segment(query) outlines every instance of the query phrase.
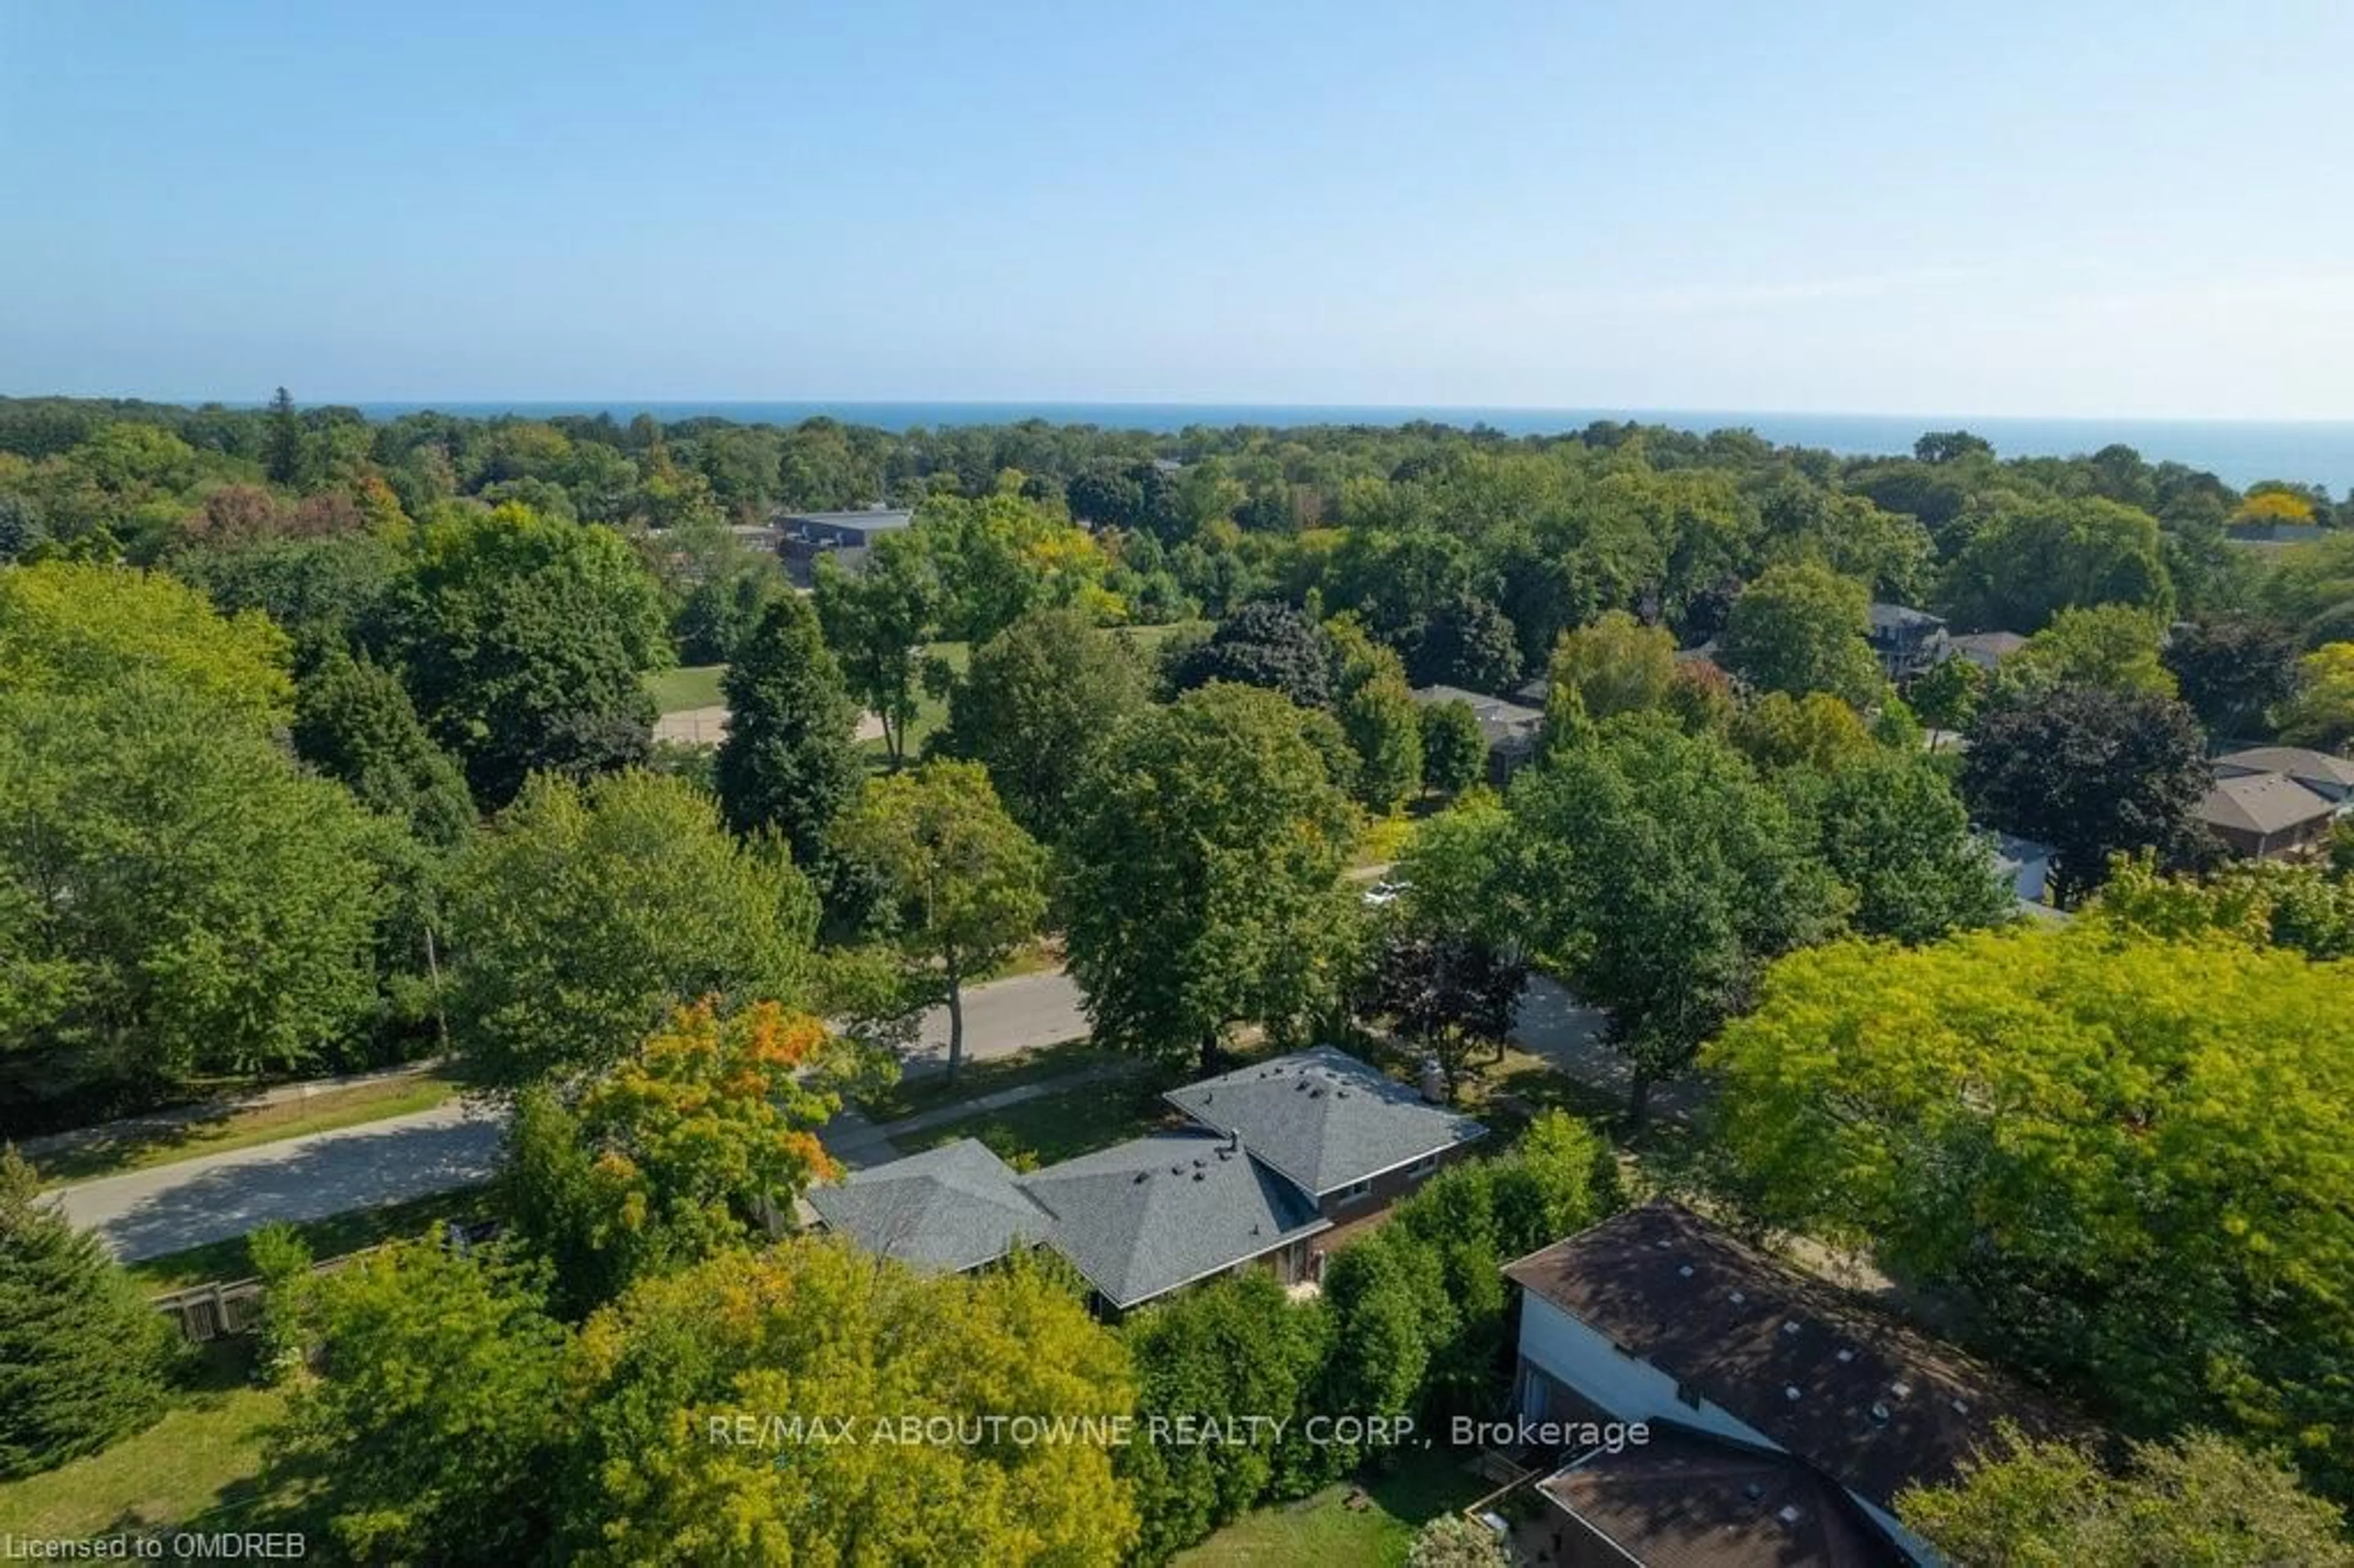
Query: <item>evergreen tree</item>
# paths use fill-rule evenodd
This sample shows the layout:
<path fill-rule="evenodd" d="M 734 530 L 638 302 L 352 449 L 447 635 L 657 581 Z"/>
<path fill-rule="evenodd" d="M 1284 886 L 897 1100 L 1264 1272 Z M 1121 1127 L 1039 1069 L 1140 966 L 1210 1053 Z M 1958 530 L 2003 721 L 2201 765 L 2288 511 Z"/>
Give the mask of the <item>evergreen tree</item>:
<path fill-rule="evenodd" d="M 303 680 L 299 686 L 292 737 L 298 754 L 322 771 L 345 783 L 365 806 L 406 823 L 419 841 L 445 849 L 461 842 L 475 823 L 473 806 L 457 762 L 431 739 L 396 676 L 369 662 L 337 652 Z"/>
<path fill-rule="evenodd" d="M 292 486 L 298 477 L 301 461 L 302 426 L 292 399 L 286 387 L 278 387 L 269 407 L 264 466 L 271 482 Z"/>
<path fill-rule="evenodd" d="M 78 1231 L 57 1211 L 36 1200 L 36 1172 L 12 1148 L 0 1148 L 0 1481 L 45 1470 L 150 1425 L 163 1411 L 164 1383 L 174 1348 L 170 1329 L 90 1234 Z"/>
<path fill-rule="evenodd" d="M 722 809 L 729 826 L 740 833 L 770 827 L 787 837 L 798 864 L 811 868 L 822 863 L 825 835 L 833 820 L 855 794 L 864 770 L 853 739 L 857 715 L 844 690 L 843 677 L 807 600 L 794 594 L 770 603 L 721 683 L 729 711 L 728 735 L 717 753 L 716 775 Z"/>

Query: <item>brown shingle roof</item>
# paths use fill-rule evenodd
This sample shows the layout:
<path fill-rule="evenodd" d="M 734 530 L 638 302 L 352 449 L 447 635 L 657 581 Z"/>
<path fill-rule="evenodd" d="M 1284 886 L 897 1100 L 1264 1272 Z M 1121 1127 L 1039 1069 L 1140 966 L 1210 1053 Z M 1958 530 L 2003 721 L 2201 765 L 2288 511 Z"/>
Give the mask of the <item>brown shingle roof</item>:
<path fill-rule="evenodd" d="M 2305 785 L 2281 773 L 2239 775 L 2221 779 L 2212 784 L 2196 813 L 2208 825 L 2259 834 L 2281 832 L 2333 814 L 2335 808 L 2330 801 Z"/>
<path fill-rule="evenodd" d="M 1954 1349 L 1907 1330 L 1824 1282 L 1755 1251 L 1678 1204 L 1657 1202 L 1633 1209 L 1508 1266 L 1507 1276 L 1882 1507 L 1906 1485 L 1947 1481 L 1972 1452 L 1991 1447 L 1998 1423 L 2010 1419 L 2032 1436 L 2073 1436 L 2082 1429 L 2057 1404 Z"/>

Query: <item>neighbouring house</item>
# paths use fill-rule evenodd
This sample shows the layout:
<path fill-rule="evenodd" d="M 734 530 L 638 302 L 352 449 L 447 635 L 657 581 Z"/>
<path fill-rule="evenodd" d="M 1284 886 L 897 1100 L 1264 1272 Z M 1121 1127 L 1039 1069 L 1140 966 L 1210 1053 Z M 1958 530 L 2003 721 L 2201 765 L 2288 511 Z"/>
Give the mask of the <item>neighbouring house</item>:
<path fill-rule="evenodd" d="M 1892 683 L 1902 685 L 1944 661 L 1949 654 L 1946 622 L 1940 618 L 1906 606 L 1876 601 L 1870 604 L 1867 640 L 1885 675 Z"/>
<path fill-rule="evenodd" d="M 1470 705 L 1489 747 L 1489 766 L 1491 780 L 1500 783 L 1537 753 L 1544 715 L 1542 706 L 1533 707 L 1442 683 L 1415 688 L 1411 694 L 1416 705 L 1427 706 L 1458 700 Z"/>
<path fill-rule="evenodd" d="M 880 535 L 906 528 L 912 523 L 912 511 L 878 506 L 858 511 L 779 514 L 769 526 L 790 578 L 799 586 L 807 587 L 813 583 L 816 561 L 829 556 L 851 572 L 861 571 L 874 542 Z"/>
<path fill-rule="evenodd" d="M 2286 776 L 2333 803 L 2342 814 L 2354 813 L 2354 760 L 2309 748 L 2278 746 L 2245 748 L 2213 758 L 2211 766 L 2218 779 L 2267 775 Z"/>
<path fill-rule="evenodd" d="M 820 1223 L 872 1251 L 930 1269 L 962 1272 L 1035 1245 L 1053 1248 L 1087 1277 L 1106 1313 L 1121 1312 L 1204 1278 L 1246 1267 L 1268 1267 L 1287 1286 L 1320 1277 L 1322 1254 L 1310 1241 L 1376 1214 L 1486 1134 L 1480 1123 L 1431 1104 L 1362 1060 L 1322 1047 L 1255 1065 L 1171 1092 L 1166 1098 L 1197 1125 L 1143 1137 L 1031 1172 L 1019 1173 L 971 1139 L 857 1171 L 805 1195 Z"/>
<path fill-rule="evenodd" d="M 1990 673 L 2002 662 L 2026 646 L 2028 638 L 2007 630 L 1951 635 L 1947 640 L 1948 652 L 1952 656 L 1965 659 Z"/>
<path fill-rule="evenodd" d="M 2009 886 L 2016 899 L 2024 905 L 2041 906 L 2044 903 L 2051 872 L 2057 853 L 2050 846 L 2009 833 L 1998 832 L 1992 833 L 1995 869 Z"/>
<path fill-rule="evenodd" d="M 2218 776 L 2197 810 L 2198 819 L 2237 857 L 2255 859 L 2285 859 L 2311 853 L 2327 839 L 2339 810 L 2338 804 L 2285 773 L 2244 773 Z"/>
<path fill-rule="evenodd" d="M 1926 1564 L 1941 1561 L 1893 1517 L 1893 1499 L 1907 1487 L 1949 1482 L 1974 1453 L 1995 1450 L 1999 1425 L 2008 1420 L 2033 1437 L 2070 1437 L 2084 1429 L 2058 1405 L 2010 1378 L 1860 1303 L 1845 1292 L 1746 1245 L 1682 1206 L 1656 1202 L 1622 1213 L 1505 1266 L 1522 1296 L 1513 1413 L 1541 1440 L 1550 1422 L 1575 1433 L 1580 1424 L 1642 1424 L 1645 1440 L 1537 1451 L 1543 1473 L 1529 1484 L 1544 1507 L 1515 1532 L 1560 1564 L 1717 1568 L 1792 1563 Z"/>
<path fill-rule="evenodd" d="M 2320 524 L 2269 521 L 2251 521 L 2227 524 L 2225 533 L 2230 543 L 2252 545 L 2288 545 L 2310 543 L 2327 537 L 2331 529 Z"/>

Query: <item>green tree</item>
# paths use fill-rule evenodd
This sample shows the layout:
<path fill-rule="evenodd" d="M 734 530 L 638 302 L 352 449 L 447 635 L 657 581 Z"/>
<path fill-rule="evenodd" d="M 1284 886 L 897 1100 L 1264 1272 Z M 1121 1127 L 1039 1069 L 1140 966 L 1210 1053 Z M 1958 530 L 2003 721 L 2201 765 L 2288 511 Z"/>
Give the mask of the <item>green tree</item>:
<path fill-rule="evenodd" d="M 925 1441 L 923 1423 L 970 1424 L 1009 1414 L 1108 1422 L 1134 1412 L 1135 1387 L 1119 1337 L 1091 1319 L 1073 1292 L 1025 1262 L 971 1276 L 923 1277 L 835 1241 L 797 1240 L 761 1255 L 726 1253 L 690 1271 L 643 1282 L 586 1329 L 567 1372 L 573 1450 L 557 1479 L 554 1559 L 589 1565 L 811 1561 L 1045 1563 L 1107 1568 L 1124 1561 L 1137 1536 L 1137 1514 L 1108 1446 L 1097 1441 Z M 777 1414 L 848 1423 L 857 1441 L 713 1442 L 708 1422 L 742 1414 L 761 1423 Z M 902 1423 L 917 1422 L 917 1441 L 889 1438 Z"/>
<path fill-rule="evenodd" d="M 451 1012 L 464 1046 L 487 1081 L 509 1086 L 601 1068 L 631 1050 L 678 1006 L 711 995 L 737 1003 L 799 1001 L 807 979 L 816 903 L 781 840 L 764 834 L 740 843 L 727 836 L 708 797 L 679 779 L 633 771 L 580 783 L 542 776 L 460 858 L 452 877 L 451 924 L 457 947 Z"/>
<path fill-rule="evenodd" d="M 1828 771 L 1880 749 L 1871 728 L 1851 705 L 1826 692 L 1814 692 L 1795 699 L 1783 692 L 1769 692 L 1741 705 L 1730 726 L 1730 740 L 1762 771 L 1775 775 L 1798 767 Z"/>
<path fill-rule="evenodd" d="M 1451 800 L 1479 782 L 1486 775 L 1489 747 L 1475 711 L 1469 702 L 1458 698 L 1424 705 L 1418 717 L 1424 763 L 1423 782 L 1427 788 Z"/>
<path fill-rule="evenodd" d="M 281 1385 L 292 1382 L 306 1369 L 313 1330 L 309 1307 L 313 1265 L 312 1250 L 296 1225 L 275 1220 L 260 1225 L 247 1236 L 247 1251 L 252 1272 L 263 1286 L 261 1318 L 258 1329 L 257 1369 L 266 1383 Z"/>
<path fill-rule="evenodd" d="M 527 1560 L 549 1528 L 547 1476 L 563 1436 L 558 1379 L 567 1339 L 523 1274 L 501 1262 L 458 1255 L 429 1240 L 396 1243 L 315 1282 L 308 1305 L 315 1330 L 319 1377 L 299 1387 L 266 1458 L 268 1484 L 291 1489 L 320 1486 L 334 1542 L 353 1560 L 501 1564 Z"/>
<path fill-rule="evenodd" d="M 1863 586 L 1821 567 L 1794 565 L 1770 568 L 1744 589 L 1732 609 L 1722 642 L 1720 663 L 1760 690 L 1797 697 L 1825 692 L 1860 707 L 1872 702 L 1885 686 L 1875 658 L 1867 643 L 1869 595 Z"/>
<path fill-rule="evenodd" d="M 644 1275 L 668 1272 L 761 1238 L 812 1181 L 837 1172 L 813 1135 L 839 1108 L 839 1097 L 817 1086 L 841 1060 L 840 1047 L 819 1020 L 761 1002 L 723 1021 L 708 1003 L 684 1008 L 637 1052 L 587 1085 L 568 1107 L 544 1088 L 527 1091 L 518 1107 L 501 1178 L 503 1206 L 525 1245 L 554 1265 L 558 1301 L 567 1318 L 581 1316 Z"/>
<path fill-rule="evenodd" d="M 727 732 L 716 758 L 714 781 L 728 825 L 741 834 L 769 830 L 783 834 L 800 865 L 822 867 L 827 835 L 834 820 L 854 796 L 864 770 L 854 740 L 857 714 L 809 604 L 796 594 L 771 601 L 721 682 L 729 714 Z"/>
<path fill-rule="evenodd" d="M 2167 1445 L 2137 1444 L 2130 1470 L 2118 1476 L 2094 1455 L 2065 1444 L 2031 1442 L 2014 1430 L 2007 1433 L 2005 1449 L 1967 1461 L 1958 1478 L 1940 1487 L 1909 1489 L 1895 1499 L 1900 1519 L 1952 1561 L 1991 1568 L 2156 1568 L 2161 1564 L 2196 1564 L 2203 1568 L 2347 1568 L 2354 1560 L 2339 1510 L 2302 1490 L 2293 1471 L 2210 1434 L 2195 1433 Z"/>
<path fill-rule="evenodd" d="M 292 487 L 301 476 L 303 439 L 302 427 L 293 401 L 286 387 L 277 387 L 269 406 L 265 456 L 265 471 L 271 482 Z"/>
<path fill-rule="evenodd" d="M 2354 640 L 2323 645 L 2299 662 L 2300 689 L 2277 713 L 2284 742 L 2337 752 L 2354 738 Z"/>
<path fill-rule="evenodd" d="M 322 772 L 344 783 L 369 809 L 405 823 L 416 839 L 438 849 L 454 848 L 472 832 L 476 818 L 463 776 L 453 759 L 432 740 L 419 719 L 406 690 L 390 672 L 337 651 L 303 677 L 298 687 L 292 737 L 297 754 Z"/>
<path fill-rule="evenodd" d="M 1400 1038 L 1437 1057 L 1451 1094 L 1458 1089 L 1476 1053 L 1502 1051 L 1527 975 L 1527 965 L 1482 941 L 1459 936 L 1435 936 L 1405 929 L 1392 936 L 1377 957 L 1359 1004 L 1363 1012 L 1389 1018 Z"/>
<path fill-rule="evenodd" d="M 1394 875 L 1406 888 L 1405 906 L 1408 926 L 1420 932 L 1474 939 L 1501 949 L 1522 941 L 1525 915 L 1514 874 L 1512 818 L 1492 793 L 1480 789 L 1420 822 L 1398 856 Z"/>
<path fill-rule="evenodd" d="M 668 660 L 668 640 L 659 589 L 616 532 L 546 519 L 516 503 L 484 514 L 459 514 L 428 527 L 410 576 L 395 588 L 387 609 L 388 643 L 420 712 L 441 742 L 461 758 L 478 803 L 493 810 L 514 799 L 535 770 L 582 777 L 640 762 L 647 755 L 654 710 L 640 673 Z"/>
<path fill-rule="evenodd" d="M 1787 957 L 1773 969 L 1758 1010 L 1729 1025 L 1708 1055 L 1720 1081 L 1719 1140 L 1748 1200 L 1765 1221 L 1871 1244 L 1882 1268 L 1915 1285 L 1954 1293 L 2003 1353 L 2082 1388 L 2130 1433 L 2163 1433 L 2199 1424 L 2282 1447 L 2326 1489 L 2341 1495 L 2354 1480 L 2354 1436 L 2341 1370 L 2354 1340 L 2344 1302 L 2354 1285 L 2354 1216 L 2341 1201 L 2354 1174 L 2354 1064 L 2339 1044 L 2354 1007 L 2354 967 L 2241 942 L 2156 940 L 2090 917 L 2064 927 L 2020 925 L 1907 949 L 1849 941 Z"/>
<path fill-rule="evenodd" d="M 1124 640 L 1097 630 L 1076 610 L 1051 609 L 1028 612 L 973 651 L 969 669 L 950 694 L 948 725 L 936 739 L 941 752 L 983 764 L 1008 811 L 1031 833 L 1050 842 L 1061 836 L 1074 784 L 1105 738 L 1144 703 L 1142 666 Z"/>
<path fill-rule="evenodd" d="M 2203 877 L 2162 877 L 2147 855 L 2119 865 L 2091 907 L 2111 923 L 2168 939 L 2191 939 L 2204 933 L 2218 933 L 2244 941 L 2295 948 L 2319 961 L 2354 959 L 2354 880 L 2342 869 L 2314 863 L 2233 862 Z"/>
<path fill-rule="evenodd" d="M 1973 732 L 1960 782 L 1964 798 L 1988 824 L 2050 845 L 2056 851 L 2055 894 L 2066 906 L 2100 884 L 2113 854 L 2152 850 L 2170 864 L 2194 859 L 2203 836 L 2194 814 L 2210 784 L 2203 740 L 2190 712 L 2178 703 L 2146 694 L 2121 694 L 2094 687 L 2059 687 L 2044 693 L 2017 695 L 1988 708 Z"/>
<path fill-rule="evenodd" d="M 1512 1560 L 1503 1542 L 1490 1527 L 1457 1513 L 1446 1513 L 1431 1520 L 1417 1531 L 1408 1548 L 1405 1561 L 1406 1568 L 1510 1568 Z"/>
<path fill-rule="evenodd" d="M 2210 619 L 2173 628 L 2161 658 L 2179 684 L 2181 695 L 2213 737 L 2253 737 L 2264 734 L 2269 712 L 2293 696 L 2297 682 L 2296 641 L 2287 630 L 2271 622 L 2248 619 Z"/>
<path fill-rule="evenodd" d="M 1857 932 L 1911 944 L 1935 940 L 1958 928 L 1997 925 L 2012 915 L 2013 895 L 1995 869 L 1987 842 L 1970 829 L 1967 811 L 1936 761 L 1919 750 L 1902 754 L 1872 750 L 1832 768 L 1811 801 L 1827 865 L 1856 894 L 1852 923 Z"/>
<path fill-rule="evenodd" d="M 1406 682 L 1403 663 L 1393 651 L 1371 640 L 1351 619 L 1341 618 L 1326 624 L 1335 650 L 1336 715 L 1356 758 L 1354 794 L 1360 803 L 1376 814 L 1386 814 L 1421 787 L 1424 763 L 1420 715 Z"/>
<path fill-rule="evenodd" d="M 2147 513 L 2103 498 L 2009 500 L 1978 524 L 1948 567 L 1946 598 L 1950 616 L 1967 626 L 2032 633 L 2042 629 L 2060 609 L 2072 607 L 2125 603 L 2164 618 L 2172 609 L 2173 589 L 2164 561 L 2158 522 Z"/>
<path fill-rule="evenodd" d="M 175 1342 L 168 1326 L 92 1234 L 82 1233 L 37 1196 L 37 1177 L 11 1146 L 0 1145 L 0 1481 L 34 1474 L 102 1447 L 151 1424 L 164 1410 L 165 1383 Z"/>
<path fill-rule="evenodd" d="M 963 992 L 967 983 L 991 971 L 1036 933 L 1046 913 L 1044 851 L 1003 810 L 981 764 L 938 759 L 904 774 L 871 782 L 858 802 L 836 825 L 833 842 L 838 853 L 867 872 L 880 890 L 885 930 L 904 963 L 911 1000 L 944 1002 L 950 1021 L 947 1073 L 952 1082 L 961 1070 L 964 1044 Z"/>
<path fill-rule="evenodd" d="M 1223 620 L 1207 641 L 1186 652 L 1172 671 L 1174 687 L 1186 692 L 1220 680 L 1278 692 L 1303 708 L 1331 711 L 1333 707 L 1338 653 L 1331 633 L 1310 616 L 1286 604 L 1259 600 L 1241 607 Z"/>
<path fill-rule="evenodd" d="M 1539 959 L 1608 1016 L 1607 1039 L 1633 1065 L 1629 1114 L 1639 1122 L 1653 1082 L 1681 1071 L 1702 1042 L 1746 1005 L 1766 960 L 1835 929 L 1844 911 L 1840 885 L 1812 853 L 1805 827 L 1735 753 L 1713 738 L 1688 736 L 1659 715 L 1628 715 L 1601 726 L 1595 738 L 1520 775 L 1511 792 L 1517 880 L 1528 906 L 1527 936 Z"/>
<path fill-rule="evenodd" d="M 911 530 L 891 532 L 877 537 L 859 572 L 845 571 L 829 557 L 819 563 L 814 600 L 826 640 L 839 658 L 850 692 L 881 721 L 887 757 L 895 768 L 906 760 L 907 734 L 923 692 L 940 679 L 939 670 L 926 652 L 927 642 L 937 635 L 948 592 L 923 536 Z"/>
<path fill-rule="evenodd" d="M 2071 684 L 2094 686 L 2121 693 L 2172 697 L 2178 689 L 2175 676 L 2160 658 L 2161 626 L 2150 613 L 2130 605 L 2062 608 L 2002 668 L 2000 679 L 2033 686 Z"/>
<path fill-rule="evenodd" d="M 63 561 L 49 561 L 0 574 L 0 689 L 19 693 L 88 694 L 143 673 L 165 677 L 212 705 L 264 724 L 285 722 L 294 692 L 287 671 L 288 645 L 283 634 L 258 613 L 221 616 L 201 594 L 164 575 Z"/>
<path fill-rule="evenodd" d="M 1355 813 L 1328 775 L 1297 707 L 1273 693 L 1221 682 L 1137 716 L 1108 742 L 1075 792 L 1071 828 L 1063 843 L 1069 968 L 1083 990 L 1097 1044 L 1168 1056 L 1195 1051 L 1206 1064 L 1228 1022 L 1255 1020 L 1286 1039 L 1336 1002 L 1355 902 L 1339 874 L 1355 832 Z"/>
<path fill-rule="evenodd" d="M 1666 705 L 1676 674 L 1675 639 L 1665 628 L 1645 626 L 1622 610 L 1611 610 L 1586 627 L 1564 632 L 1553 651 L 1549 685 L 1575 692 L 1577 710 L 1588 722 L 1597 723 L 1621 713 L 1657 709 Z"/>
<path fill-rule="evenodd" d="M 1968 659 L 1957 656 L 1948 658 L 1914 680 L 1906 689 L 1906 700 L 1920 721 L 1940 736 L 1966 731 L 1972 726 L 1991 679 L 1986 670 Z"/>

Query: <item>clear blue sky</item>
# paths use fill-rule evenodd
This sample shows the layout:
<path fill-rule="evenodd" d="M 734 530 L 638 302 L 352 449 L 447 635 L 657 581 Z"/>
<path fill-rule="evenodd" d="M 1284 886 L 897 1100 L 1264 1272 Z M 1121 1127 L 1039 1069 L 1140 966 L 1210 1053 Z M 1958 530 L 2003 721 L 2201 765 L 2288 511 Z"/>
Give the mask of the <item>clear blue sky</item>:
<path fill-rule="evenodd" d="M 1341 3 L 669 5 L 0 0 L 0 390 L 258 398 L 282 381 L 306 400 L 626 397 L 1295 401 L 2320 418 L 2354 416 L 2354 118 L 2340 101 L 2354 27 L 2348 0 L 1980 0 L 1980 4 Z"/>

